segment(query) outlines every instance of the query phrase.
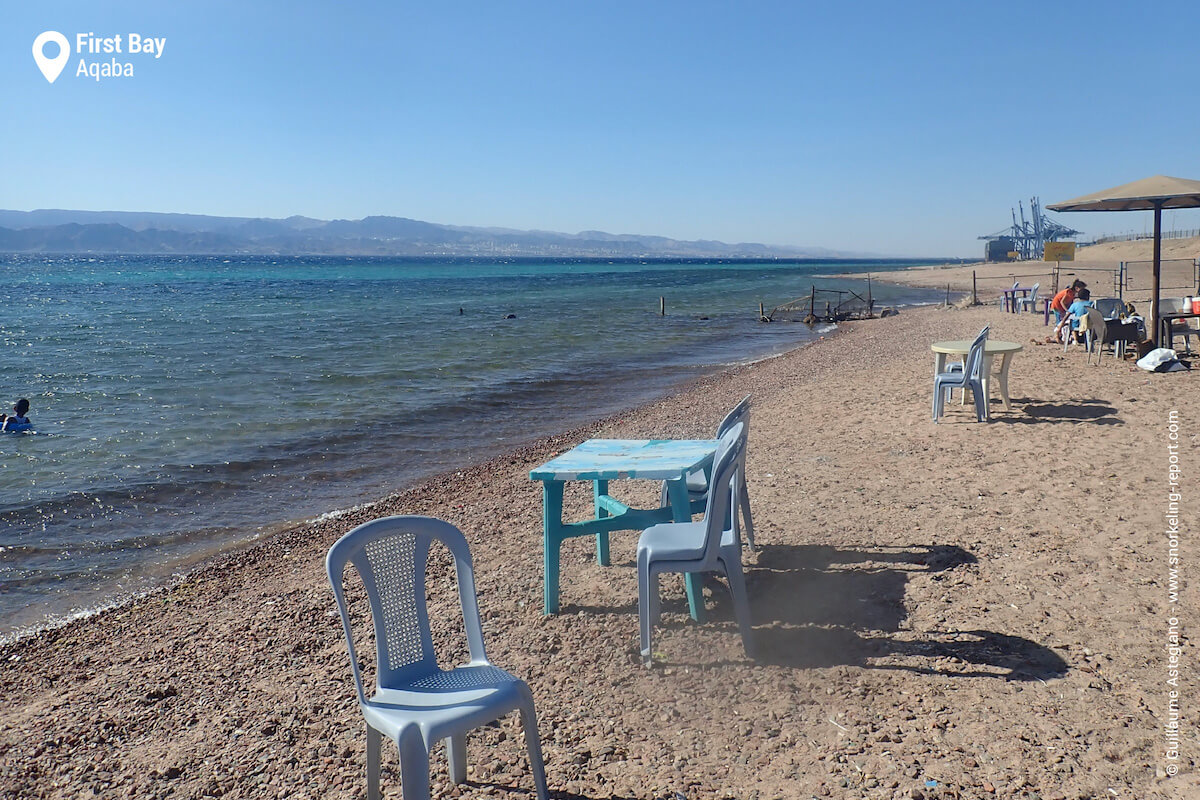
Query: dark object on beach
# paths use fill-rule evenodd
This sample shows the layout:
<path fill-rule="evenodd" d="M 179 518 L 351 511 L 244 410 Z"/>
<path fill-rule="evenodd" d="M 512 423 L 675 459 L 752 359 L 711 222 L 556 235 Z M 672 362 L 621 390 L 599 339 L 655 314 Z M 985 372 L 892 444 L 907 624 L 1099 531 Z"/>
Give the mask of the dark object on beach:
<path fill-rule="evenodd" d="M 879 318 L 886 318 L 890 316 L 898 315 L 899 311 L 896 307 L 888 307 L 880 311 Z"/>
<path fill-rule="evenodd" d="M 810 325 L 822 321 L 830 323 L 848 320 L 859 320 L 875 318 L 873 307 L 874 303 L 869 288 L 865 297 L 857 292 L 846 290 L 818 289 L 813 285 L 810 295 L 798 298 L 775 308 L 765 316 L 772 320 L 779 319 L 795 319 L 790 315 L 806 311 L 802 321 Z"/>

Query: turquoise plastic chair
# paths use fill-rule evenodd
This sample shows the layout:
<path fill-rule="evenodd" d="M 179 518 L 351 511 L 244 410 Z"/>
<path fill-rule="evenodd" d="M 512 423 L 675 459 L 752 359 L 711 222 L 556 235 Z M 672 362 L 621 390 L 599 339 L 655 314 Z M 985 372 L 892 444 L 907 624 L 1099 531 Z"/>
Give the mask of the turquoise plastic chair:
<path fill-rule="evenodd" d="M 745 530 L 746 542 L 751 550 L 755 550 L 753 522 L 746 479 L 745 462 L 746 449 L 744 447 L 738 468 L 739 492 L 738 510 Z M 747 395 L 732 409 L 726 415 L 718 426 L 715 438 L 720 439 L 736 424 L 743 423 L 745 436 L 748 440 L 751 395 Z M 689 499 L 694 512 L 702 512 L 707 502 L 709 479 L 702 471 L 687 475 L 687 484 Z M 742 527 L 736 514 L 732 520 L 734 530 L 740 542 Z M 668 502 L 668 494 L 665 482 L 662 489 L 662 506 L 666 506 Z"/>
<path fill-rule="evenodd" d="M 943 413 L 946 395 L 956 388 L 964 390 L 970 389 L 975 407 L 978 421 L 982 422 L 987 419 L 987 399 L 983 392 L 980 370 L 983 353 L 990 327 L 985 327 L 975 339 L 961 368 L 952 368 L 935 376 L 933 402 L 933 419 L 936 424 Z"/>
<path fill-rule="evenodd" d="M 490 664 L 485 654 L 471 558 L 465 537 L 457 528 L 441 520 L 419 516 L 392 516 L 365 523 L 348 532 L 332 546 L 325 562 L 344 628 L 359 704 L 367 725 L 367 784 L 369 800 L 380 799 L 380 750 L 383 735 L 396 742 L 400 752 L 402 792 L 405 800 L 429 799 L 429 754 L 436 741 L 446 740 L 451 780 L 462 784 L 466 778 L 466 733 L 519 709 L 539 800 L 549 800 L 532 695 L 527 683 Z M 438 540 L 453 554 L 470 662 L 450 670 L 439 669 L 434 651 L 426 602 L 425 572 L 430 544 Z M 366 696 L 342 582 L 347 564 L 353 564 L 363 581 L 375 631 L 377 685 L 371 697 Z"/>
<path fill-rule="evenodd" d="M 728 580 L 736 617 L 747 657 L 752 657 L 752 632 L 747 595 L 741 561 L 741 546 L 731 520 L 738 501 L 739 469 L 746 445 L 746 429 L 743 423 L 735 423 L 721 439 L 715 456 L 704 517 L 701 521 L 659 524 L 645 530 L 639 538 L 637 553 L 641 655 L 648 666 L 652 661 L 652 631 L 660 616 L 658 577 L 663 572 L 692 573 L 717 571 L 725 575 Z"/>

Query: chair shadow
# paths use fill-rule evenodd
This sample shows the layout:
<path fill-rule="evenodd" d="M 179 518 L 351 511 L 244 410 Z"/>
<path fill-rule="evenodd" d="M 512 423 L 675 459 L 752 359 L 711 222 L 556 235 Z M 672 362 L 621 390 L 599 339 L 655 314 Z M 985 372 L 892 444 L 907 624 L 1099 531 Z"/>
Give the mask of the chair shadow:
<path fill-rule="evenodd" d="M 486 781 L 468 780 L 463 785 L 478 789 L 490 789 L 492 794 L 499 793 L 514 797 L 536 797 L 536 790 L 529 788 Z M 595 795 L 587 795 L 565 790 L 560 790 L 549 786 L 549 797 L 553 800 L 636 800 L 636 798 L 623 796 L 607 792 Z"/>
<path fill-rule="evenodd" d="M 1052 650 L 1027 639 L 985 630 L 915 634 L 904 630 L 906 585 L 911 573 L 944 571 L 977 561 L 974 555 L 960 547 L 947 545 L 848 549 L 801 545 L 766 545 L 760 550 L 757 565 L 747 565 L 747 582 L 755 625 L 756 663 L 807 669 L 844 665 L 875 669 L 891 669 L 951 677 L 993 677 L 1008 680 L 1042 680 L 1066 674 L 1068 664 Z M 709 617 L 736 633 L 728 590 L 715 590 Z M 700 668 L 724 665 L 694 664 Z M 892 663 L 875 663 L 880 658 Z"/>
<path fill-rule="evenodd" d="M 848 629 L 803 626 L 760 628 L 755 631 L 759 663 L 808 669 L 836 666 L 854 666 L 866 669 L 893 670 L 948 677 L 987 677 L 1016 681 L 1047 680 L 1064 676 L 1068 670 L 1068 664 L 1051 649 L 1024 638 L 983 630 L 926 633 L 915 639 L 902 639 L 888 636 L 866 637 Z M 873 659 L 888 659 L 893 663 L 873 663 Z"/>
<path fill-rule="evenodd" d="M 754 619 L 794 625 L 829 625 L 852 629 L 897 631 L 907 616 L 904 605 L 905 587 L 910 572 L 939 572 L 976 561 L 973 554 L 957 546 L 920 546 L 847 549 L 810 545 L 763 545 L 756 563 L 747 570 L 747 580 Z"/>
<path fill-rule="evenodd" d="M 1013 398 L 1013 403 L 1024 403 L 1023 411 L 1025 416 L 1013 415 L 992 416 L 992 422 L 1012 424 L 1036 424 L 1089 423 L 1099 425 L 1122 425 L 1126 423 L 1117 416 L 1117 410 L 1105 401 L 1097 400 L 1084 400 L 1067 403 L 1040 403 L 1028 398 Z"/>

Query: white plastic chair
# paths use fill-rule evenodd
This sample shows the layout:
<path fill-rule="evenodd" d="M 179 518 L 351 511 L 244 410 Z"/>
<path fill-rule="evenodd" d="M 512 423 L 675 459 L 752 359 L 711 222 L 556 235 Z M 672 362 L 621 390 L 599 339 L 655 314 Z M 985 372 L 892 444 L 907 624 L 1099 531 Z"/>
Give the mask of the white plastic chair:
<path fill-rule="evenodd" d="M 987 399 L 983 392 L 981 372 L 981 362 L 986 341 L 991 326 L 982 329 L 972 344 L 961 367 L 954 365 L 945 372 L 940 373 L 934 377 L 933 420 L 935 424 L 943 414 L 946 396 L 955 388 L 965 390 L 970 389 L 975 407 L 978 421 L 982 422 L 988 418 Z"/>
<path fill-rule="evenodd" d="M 1097 308 L 1088 308 L 1085 319 L 1081 319 L 1080 329 L 1084 331 L 1087 353 L 1087 361 L 1090 362 L 1093 351 L 1097 354 L 1097 365 L 1099 364 L 1107 334 L 1107 322 Z"/>
<path fill-rule="evenodd" d="M 743 448 L 741 460 L 738 466 L 739 498 L 737 509 L 740 514 L 734 514 L 732 519 L 733 529 L 741 542 L 742 525 L 744 521 L 746 543 L 752 551 L 756 549 L 752 516 L 745 473 L 745 463 L 746 449 Z M 720 439 L 736 424 L 741 423 L 744 427 L 744 434 L 748 441 L 751 396 L 747 395 L 727 413 L 717 428 L 715 438 Z M 709 481 L 707 476 L 701 471 L 687 475 L 687 483 L 689 502 L 694 510 L 703 510 L 707 501 Z M 665 507 L 669 502 L 667 486 L 664 481 L 661 494 L 661 506 Z"/>
<path fill-rule="evenodd" d="M 380 754 L 382 735 L 396 742 L 400 752 L 402 793 L 405 800 L 429 799 L 429 754 L 436 741 L 446 740 L 450 774 L 455 784 L 466 781 L 466 732 L 519 709 L 539 800 L 549 800 L 532 695 L 527 683 L 490 664 L 485 654 L 470 555 L 465 537 L 457 528 L 441 520 L 418 516 L 394 516 L 369 521 L 345 534 L 331 548 L 325 561 L 345 632 L 359 704 L 367 725 L 367 798 L 379 800 Z M 446 671 L 439 668 L 434 652 L 426 603 L 425 571 L 429 548 L 434 540 L 443 543 L 453 555 L 470 659 L 467 664 Z M 375 633 L 377 686 L 370 697 L 366 696 L 343 586 L 346 564 L 354 565 L 365 587 Z"/>
<path fill-rule="evenodd" d="M 1038 292 L 1040 287 L 1040 283 L 1035 283 L 1031 288 L 1029 296 L 1017 298 L 1018 310 L 1032 312 L 1035 308 L 1038 297 Z"/>
<path fill-rule="evenodd" d="M 746 445 L 745 425 L 737 422 L 721 439 L 714 460 L 704 518 L 699 522 L 665 523 L 646 529 L 639 538 L 637 556 L 641 655 L 648 666 L 652 661 L 652 630 L 660 615 L 658 575 L 665 572 L 690 573 L 717 571 L 725 575 L 729 583 L 735 613 L 746 655 L 752 657 L 752 633 L 747 595 L 741 561 L 741 547 L 732 525 L 726 529 L 727 520 L 731 520 L 737 506 L 739 486 L 738 471 Z"/>

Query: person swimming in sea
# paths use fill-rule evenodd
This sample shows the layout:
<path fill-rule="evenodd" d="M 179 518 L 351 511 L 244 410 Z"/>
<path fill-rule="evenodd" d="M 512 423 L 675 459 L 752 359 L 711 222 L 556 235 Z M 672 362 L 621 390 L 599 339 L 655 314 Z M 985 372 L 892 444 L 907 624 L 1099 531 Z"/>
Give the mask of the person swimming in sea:
<path fill-rule="evenodd" d="M 0 414 L 0 430 L 7 431 L 18 430 L 22 430 L 32 425 L 27 415 L 30 407 L 29 399 L 21 398 L 14 405 L 13 410 L 15 415 Z"/>

